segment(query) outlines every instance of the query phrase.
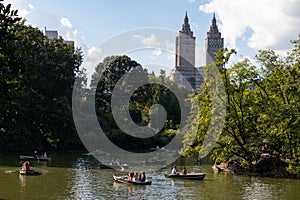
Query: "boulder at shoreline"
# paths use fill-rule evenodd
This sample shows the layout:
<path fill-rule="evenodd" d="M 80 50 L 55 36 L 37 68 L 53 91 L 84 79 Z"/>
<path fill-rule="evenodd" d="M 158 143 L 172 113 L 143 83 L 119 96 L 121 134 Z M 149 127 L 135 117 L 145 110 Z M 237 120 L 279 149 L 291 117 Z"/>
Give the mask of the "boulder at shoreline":
<path fill-rule="evenodd" d="M 287 172 L 286 168 L 288 167 L 288 164 L 284 161 L 279 158 L 279 156 L 271 154 L 263 154 L 265 155 L 261 155 L 261 157 L 258 161 L 254 162 L 253 162 L 251 167 L 244 167 L 239 159 L 233 160 L 231 159 L 225 163 L 215 164 L 211 168 L 216 172 L 226 172 L 240 175 L 259 176 L 266 177 L 287 178 L 292 178 L 291 174 Z"/>

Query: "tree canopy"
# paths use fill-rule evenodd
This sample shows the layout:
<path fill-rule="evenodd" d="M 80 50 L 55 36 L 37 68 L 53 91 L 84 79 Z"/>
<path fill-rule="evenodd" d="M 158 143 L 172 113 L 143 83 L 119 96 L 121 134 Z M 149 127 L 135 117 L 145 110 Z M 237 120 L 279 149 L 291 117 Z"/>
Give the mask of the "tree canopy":
<path fill-rule="evenodd" d="M 165 130 L 173 130 L 177 129 L 176 126 L 180 121 L 180 110 L 176 97 L 163 84 L 166 78 L 163 71 L 159 77 L 152 76 L 148 74 L 147 70 L 143 69 L 141 65 L 127 56 L 110 56 L 105 58 L 102 62 L 97 65 L 96 70 L 92 77 L 91 88 L 95 88 L 96 93 L 95 98 L 97 115 L 99 123 L 109 139 L 119 146 L 125 149 L 146 149 L 151 147 L 162 146 L 166 145 L 174 136 L 175 132 L 169 131 L 167 134 Z M 148 138 L 144 138 L 134 137 L 124 133 L 116 123 L 112 111 L 111 104 L 113 92 L 118 82 L 126 73 L 130 74 L 134 69 L 138 75 L 138 76 L 125 80 L 126 84 L 122 84 L 122 91 L 130 95 L 129 108 L 130 117 L 134 123 L 140 126 L 150 126 L 150 107 L 155 104 L 160 104 L 167 110 L 168 116 L 163 130 L 155 136 Z M 134 88 L 134 92 L 130 94 L 131 86 L 149 79 L 150 80 L 156 80 L 157 84 L 144 84 L 138 88 Z M 124 141 L 128 141 L 125 144 Z"/>
<path fill-rule="evenodd" d="M 252 163 L 258 160 L 262 152 L 267 149 L 280 155 L 281 159 L 285 160 L 289 165 L 288 170 L 292 173 L 299 174 L 300 170 L 299 153 L 300 138 L 299 129 L 299 107 L 300 87 L 299 76 L 300 34 L 297 40 L 291 41 L 294 46 L 293 50 L 284 57 L 277 55 L 273 50 L 261 50 L 256 57 L 259 66 L 254 66 L 247 58 L 231 66 L 224 67 L 233 51 L 229 51 L 226 49 L 221 50 L 217 55 L 217 61 L 215 64 L 219 67 L 219 71 L 222 75 L 225 86 L 226 94 L 226 119 L 223 131 L 211 153 L 213 159 L 217 162 L 224 162 L 230 159 L 236 158 L 241 159 L 251 168 Z M 186 145 L 184 151 L 185 155 L 196 156 L 201 149 L 202 141 L 206 134 L 210 121 L 212 107 L 210 103 L 210 96 L 204 83 L 202 93 L 197 95 L 193 101 L 200 104 L 199 111 L 198 117 L 194 122 L 199 124 L 197 131 L 196 138 L 191 139 L 188 134 L 185 141 Z M 194 141 L 192 145 L 189 142 Z"/>
<path fill-rule="evenodd" d="M 65 44 L 62 38 L 49 40 L 39 29 L 23 24 L 25 23 L 17 15 L 17 10 L 11 10 L 11 4 L 5 6 L 0 2 L 0 71 L 1 76 L 0 81 L 0 91 L 1 95 L 0 102 L 1 106 L 0 111 L 0 149 L 7 150 L 57 148 L 70 148 L 82 144 L 77 136 L 75 128 L 73 124 L 71 105 L 73 84 L 82 61 L 82 55 L 80 49 L 75 50 L 73 45 Z"/>

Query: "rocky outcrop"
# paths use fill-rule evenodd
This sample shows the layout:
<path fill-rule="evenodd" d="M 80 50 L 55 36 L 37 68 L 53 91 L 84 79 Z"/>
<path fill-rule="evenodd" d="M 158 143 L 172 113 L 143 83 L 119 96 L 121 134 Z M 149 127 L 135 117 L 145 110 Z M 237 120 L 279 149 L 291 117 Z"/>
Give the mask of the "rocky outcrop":
<path fill-rule="evenodd" d="M 290 175 L 286 170 L 286 169 L 288 166 L 288 164 L 280 159 L 279 156 L 275 156 L 272 155 L 268 156 L 263 156 L 258 160 L 254 166 L 253 171 L 253 173 L 256 173 L 262 176 L 277 177 L 289 177 Z"/>
<path fill-rule="evenodd" d="M 279 156 L 270 154 L 266 154 L 261 156 L 261 157 L 258 161 L 253 163 L 251 167 L 243 167 L 240 161 L 238 160 L 229 160 L 228 162 L 214 165 L 213 168 L 216 172 L 216 168 L 219 172 L 221 171 L 228 172 L 236 174 L 245 175 L 255 176 L 274 177 L 278 177 L 287 178 L 291 177 L 291 173 L 290 175 L 286 170 L 288 166 L 288 164 L 280 159 Z"/>

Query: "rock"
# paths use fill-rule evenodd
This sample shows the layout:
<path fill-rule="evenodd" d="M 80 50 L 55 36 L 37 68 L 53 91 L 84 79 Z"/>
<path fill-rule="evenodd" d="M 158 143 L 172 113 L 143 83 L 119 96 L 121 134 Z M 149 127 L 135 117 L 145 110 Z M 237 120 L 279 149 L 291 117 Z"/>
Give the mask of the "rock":
<path fill-rule="evenodd" d="M 286 170 L 286 169 L 288 166 L 288 164 L 280 159 L 278 156 L 271 155 L 269 156 L 265 156 L 261 157 L 254 166 L 253 172 L 256 173 L 257 173 L 263 176 L 280 177 L 288 177 L 289 175 L 289 174 Z"/>
<path fill-rule="evenodd" d="M 231 158 L 228 162 L 224 163 L 221 163 L 217 165 L 215 164 L 212 169 L 217 169 L 217 171 L 221 171 L 228 172 L 241 175 L 260 176 L 271 177 L 277 177 L 288 178 L 292 176 L 285 170 L 288 166 L 288 164 L 280 159 L 280 157 L 276 154 L 270 154 L 264 153 L 261 157 L 257 162 L 253 162 L 251 167 L 247 168 L 243 166 L 242 165 L 240 161 L 241 160 L 231 160 Z"/>

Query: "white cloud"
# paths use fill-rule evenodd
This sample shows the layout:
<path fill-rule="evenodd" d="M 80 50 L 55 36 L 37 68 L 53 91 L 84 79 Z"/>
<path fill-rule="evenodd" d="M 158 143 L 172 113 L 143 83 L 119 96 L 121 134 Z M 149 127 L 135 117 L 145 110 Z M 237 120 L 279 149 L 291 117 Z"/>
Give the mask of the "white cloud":
<path fill-rule="evenodd" d="M 68 28 L 72 28 L 73 27 L 69 19 L 67 18 L 61 18 L 61 20 L 60 20 L 62 25 L 68 27 Z"/>
<path fill-rule="evenodd" d="M 45 26 L 49 30 L 57 30 L 59 34 L 66 40 L 71 40 L 75 42 L 75 46 L 80 47 L 83 53 L 84 57 L 82 66 L 86 69 L 89 78 L 93 72 L 96 66 L 99 62 L 99 54 L 101 54 L 101 50 L 98 48 L 89 48 L 86 44 L 83 37 L 79 35 L 78 31 L 74 27 L 69 19 L 65 17 L 60 18 L 60 19 L 56 16 L 46 12 L 37 9 L 26 0 L 8 0 L 4 2 L 7 4 L 12 4 L 12 10 L 19 10 L 18 15 L 26 19 L 26 23 L 38 28 L 43 31 Z"/>
<path fill-rule="evenodd" d="M 31 4 L 28 5 L 31 10 L 35 9 L 33 8 L 35 7 Z"/>
<path fill-rule="evenodd" d="M 167 56 L 167 59 L 172 62 L 174 62 L 175 58 L 175 55 L 173 54 L 171 54 Z"/>
<path fill-rule="evenodd" d="M 48 30 L 57 30 L 59 34 L 60 35 L 66 40 L 73 40 L 75 43 L 75 45 L 81 47 L 83 51 L 84 55 L 86 55 L 88 50 L 88 48 L 84 41 L 83 37 L 79 36 L 78 32 L 73 26 L 71 22 L 68 18 L 64 17 L 60 18 L 60 19 L 56 16 L 54 15 L 41 10 L 37 9 L 31 4 L 26 0 L 8 0 L 4 2 L 7 4 L 12 4 L 12 9 L 14 10 L 18 10 L 19 16 L 26 18 L 26 24 L 29 24 L 35 27 L 37 27 L 41 30 L 44 30 L 45 26 Z"/>
<path fill-rule="evenodd" d="M 133 40 L 135 40 L 140 42 L 146 47 L 152 47 L 159 46 L 160 44 L 160 42 L 158 41 L 156 36 L 152 33 L 153 34 L 149 34 L 151 35 L 147 37 L 140 35 L 136 34 L 132 36 Z"/>
<path fill-rule="evenodd" d="M 162 50 L 160 48 L 156 48 L 156 49 L 152 51 L 152 55 L 156 56 L 160 56 L 162 54 Z"/>
<path fill-rule="evenodd" d="M 12 4 L 12 5 L 11 9 L 14 10 L 18 10 L 18 16 L 23 17 L 21 18 L 25 18 L 33 9 L 34 11 L 34 6 L 26 2 L 28 1 L 24 0 L 8 0 L 3 2 L 4 5 Z"/>
<path fill-rule="evenodd" d="M 300 0 L 242 0 L 232 0 L 229 2 L 226 0 L 211 0 L 210 2 L 199 6 L 199 9 L 207 13 L 211 13 L 215 12 L 221 23 L 219 27 L 225 39 L 226 44 L 231 48 L 236 48 L 236 43 L 239 38 L 243 39 L 244 35 L 248 35 L 247 42 L 248 46 L 255 49 L 265 49 L 269 48 L 280 51 L 285 51 L 290 49 L 289 41 L 296 38 L 299 33 L 300 21 Z"/>
<path fill-rule="evenodd" d="M 166 42 L 165 40 L 165 47 L 167 51 L 174 52 L 175 54 L 175 42 L 171 41 L 173 42 L 167 40 Z"/>
<path fill-rule="evenodd" d="M 84 60 L 82 66 L 83 67 L 86 69 L 88 79 L 91 80 L 91 77 L 92 75 L 95 71 L 96 66 L 104 59 L 103 51 L 98 47 L 92 47 L 88 49 Z"/>

